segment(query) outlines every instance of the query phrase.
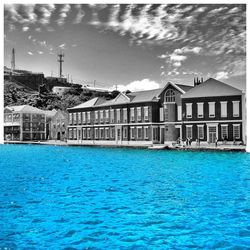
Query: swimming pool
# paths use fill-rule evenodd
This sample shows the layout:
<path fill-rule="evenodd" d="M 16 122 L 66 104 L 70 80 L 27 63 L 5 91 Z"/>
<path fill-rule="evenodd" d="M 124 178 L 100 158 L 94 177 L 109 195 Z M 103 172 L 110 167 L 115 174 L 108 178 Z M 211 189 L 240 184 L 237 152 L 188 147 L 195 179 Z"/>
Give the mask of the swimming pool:
<path fill-rule="evenodd" d="M 59 249 L 223 249 L 247 249 L 250 245 L 250 154 L 244 153 L 161 151 L 155 151 L 131 149 L 111 148 L 14 145 L 0 145 L 0 249 Z"/>

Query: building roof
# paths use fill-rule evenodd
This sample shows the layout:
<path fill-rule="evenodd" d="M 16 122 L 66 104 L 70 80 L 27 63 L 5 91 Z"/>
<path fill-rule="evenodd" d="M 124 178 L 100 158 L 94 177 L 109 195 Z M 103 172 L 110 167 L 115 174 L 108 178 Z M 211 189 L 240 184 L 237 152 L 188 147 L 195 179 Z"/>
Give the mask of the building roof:
<path fill-rule="evenodd" d="M 57 111 L 58 110 L 54 109 L 52 110 L 44 110 L 44 112 L 46 115 L 46 117 L 52 117 L 56 115 Z"/>
<path fill-rule="evenodd" d="M 181 84 L 176 84 L 176 86 L 177 86 L 182 89 L 182 90 L 186 92 L 193 88 L 194 86 L 183 85 Z"/>
<path fill-rule="evenodd" d="M 44 111 L 40 109 L 33 107 L 29 105 L 20 105 L 18 106 L 8 106 L 6 107 L 7 109 L 12 111 L 13 112 L 29 113 L 43 113 L 44 115 Z"/>
<path fill-rule="evenodd" d="M 148 102 L 157 101 L 161 93 L 165 90 L 167 86 L 171 85 L 181 92 L 181 93 L 185 93 L 187 89 L 188 90 L 192 88 L 192 86 L 183 85 L 179 84 L 176 84 L 169 82 L 162 88 L 149 90 L 126 93 L 121 93 L 115 98 L 111 100 L 104 100 L 106 99 L 96 97 L 86 102 L 72 108 L 71 108 L 67 110 L 75 109 L 93 107 L 93 106 L 98 107 L 110 106 L 114 105 L 125 104 L 133 103 Z"/>
<path fill-rule="evenodd" d="M 74 107 L 66 109 L 69 110 L 75 109 L 86 108 L 90 108 L 94 106 L 98 106 L 97 105 L 102 103 L 105 102 L 105 99 L 100 97 L 96 97 L 92 99 L 90 99 L 90 100 L 80 104 Z"/>
<path fill-rule="evenodd" d="M 242 93 L 242 91 L 229 85 L 217 80 L 213 79 L 214 78 L 209 78 L 209 79 L 202 83 L 194 87 L 181 96 L 183 97 L 181 98 L 192 98 L 205 97 L 224 96 L 241 95 Z"/>

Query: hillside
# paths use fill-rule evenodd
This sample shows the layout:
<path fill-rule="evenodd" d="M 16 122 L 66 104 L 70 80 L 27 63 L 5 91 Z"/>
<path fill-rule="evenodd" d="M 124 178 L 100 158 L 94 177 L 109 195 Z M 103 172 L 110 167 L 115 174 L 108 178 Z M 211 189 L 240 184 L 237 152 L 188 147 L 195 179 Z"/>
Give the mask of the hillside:
<path fill-rule="evenodd" d="M 80 85 L 76 85 L 67 91 L 61 96 L 58 96 L 49 91 L 50 92 L 41 92 L 41 93 L 34 91 L 26 86 L 16 81 L 4 80 L 4 106 L 23 105 L 27 104 L 38 108 L 47 110 L 58 109 L 65 110 L 68 108 L 75 106 L 101 94 L 102 93 L 87 92 L 83 91 Z M 110 95 L 106 96 L 107 100 L 113 98 L 119 93 L 117 92 L 112 92 Z"/>

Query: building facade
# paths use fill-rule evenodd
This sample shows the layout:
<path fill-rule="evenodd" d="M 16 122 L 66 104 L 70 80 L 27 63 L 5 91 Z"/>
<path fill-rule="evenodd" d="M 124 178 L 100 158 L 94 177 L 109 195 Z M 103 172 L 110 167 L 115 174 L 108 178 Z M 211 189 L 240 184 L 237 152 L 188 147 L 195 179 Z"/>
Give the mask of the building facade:
<path fill-rule="evenodd" d="M 4 141 L 16 141 L 45 140 L 46 138 L 46 116 L 43 110 L 38 109 L 28 105 L 23 105 L 19 106 L 12 106 L 4 108 Z"/>
<path fill-rule="evenodd" d="M 245 142 L 245 135 L 244 106 L 244 100 L 242 91 L 226 84 L 211 78 L 203 83 L 201 83 L 186 93 L 182 95 L 182 108 L 183 118 L 182 122 L 183 124 L 182 129 L 183 139 L 185 140 L 188 138 L 193 141 L 197 141 L 209 143 L 222 142 L 220 143 L 233 142 Z"/>
<path fill-rule="evenodd" d="M 68 117 L 68 113 L 64 111 L 58 110 L 52 118 L 51 117 L 50 126 L 49 135 L 49 139 L 54 140 L 59 140 L 64 141 L 67 139 L 67 135 Z"/>
<path fill-rule="evenodd" d="M 114 99 L 107 101 L 101 98 L 94 98 L 89 101 L 72 108 L 68 109 L 69 114 L 68 141 L 83 144 L 95 144 L 126 145 L 151 145 L 155 143 L 163 143 L 177 140 L 180 136 L 181 130 L 181 95 L 193 87 L 182 85 L 178 85 L 168 82 L 164 88 L 160 89 L 128 93 L 121 93 Z"/>

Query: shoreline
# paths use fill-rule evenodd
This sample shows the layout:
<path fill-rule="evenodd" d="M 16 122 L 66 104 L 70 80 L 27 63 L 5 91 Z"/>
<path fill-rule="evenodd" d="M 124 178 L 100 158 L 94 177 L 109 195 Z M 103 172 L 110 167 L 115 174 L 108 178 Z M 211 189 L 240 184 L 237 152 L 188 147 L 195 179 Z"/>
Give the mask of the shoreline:
<path fill-rule="evenodd" d="M 238 145 L 218 145 L 217 147 L 213 146 L 204 146 L 206 145 L 198 146 L 190 146 L 186 147 L 180 146 L 170 146 L 162 144 L 148 145 L 121 145 L 99 144 L 90 144 L 72 143 L 68 143 L 61 141 L 4 141 L 4 144 L 19 144 L 38 145 L 42 145 L 63 146 L 78 146 L 99 147 L 120 148 L 134 148 L 139 149 L 158 150 L 156 151 L 162 150 L 166 150 L 187 151 L 203 151 L 224 152 L 246 152 L 246 146 Z"/>

